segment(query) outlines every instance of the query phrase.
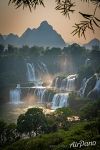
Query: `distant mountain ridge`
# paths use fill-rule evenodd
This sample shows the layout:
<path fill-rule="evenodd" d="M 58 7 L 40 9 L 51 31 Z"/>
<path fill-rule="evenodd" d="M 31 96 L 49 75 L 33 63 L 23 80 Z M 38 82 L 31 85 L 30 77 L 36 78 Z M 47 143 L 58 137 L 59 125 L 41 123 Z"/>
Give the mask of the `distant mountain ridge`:
<path fill-rule="evenodd" d="M 21 47 L 24 45 L 28 45 L 29 47 L 34 46 L 52 47 L 62 47 L 60 48 L 67 46 L 71 44 L 65 43 L 65 42 L 60 34 L 57 33 L 53 28 L 47 21 L 43 21 L 38 28 L 32 28 L 34 29 L 27 28 L 25 32 L 19 37 L 19 36 L 12 33 L 8 34 L 9 35 L 4 35 L 0 34 L 0 44 L 6 45 L 7 46 L 9 44 L 16 46 Z M 92 49 L 92 46 L 99 46 L 100 48 L 100 40 L 95 38 L 96 39 L 93 39 L 89 42 L 83 45 L 84 47 L 88 49 Z"/>
<path fill-rule="evenodd" d="M 84 47 L 88 49 L 92 49 L 93 46 L 99 46 L 100 48 L 100 40 L 99 40 L 95 38 L 96 39 L 91 40 L 89 43 L 85 44 L 84 43 Z"/>
<path fill-rule="evenodd" d="M 28 28 L 19 38 L 17 35 L 10 33 L 9 35 L 5 35 L 3 38 L 3 35 L 0 35 L 0 43 L 8 45 L 9 44 L 16 46 L 22 47 L 24 45 L 28 45 L 29 47 L 34 46 L 55 47 L 62 47 L 66 46 L 66 44 L 62 37 L 61 36 L 61 35 L 56 32 L 51 25 L 49 25 L 47 21 L 43 21 L 37 29 L 32 29 Z"/>

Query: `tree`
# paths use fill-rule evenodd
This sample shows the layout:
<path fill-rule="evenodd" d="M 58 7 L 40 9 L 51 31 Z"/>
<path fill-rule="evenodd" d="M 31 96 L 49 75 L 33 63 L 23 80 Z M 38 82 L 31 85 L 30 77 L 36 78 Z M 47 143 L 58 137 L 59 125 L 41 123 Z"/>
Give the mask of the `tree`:
<path fill-rule="evenodd" d="M 4 121 L 0 120 L 0 148 L 5 142 L 5 132 L 7 125 Z"/>
<path fill-rule="evenodd" d="M 73 115 L 73 111 L 69 108 L 63 107 L 65 108 L 60 108 L 55 111 L 54 114 L 56 118 L 55 120 L 56 120 L 58 127 L 59 128 L 61 128 L 67 130 L 68 129 L 70 124 L 69 123 L 67 119 L 67 117 L 69 117 Z"/>
<path fill-rule="evenodd" d="M 6 138 L 6 144 L 10 144 L 18 140 L 19 139 L 20 139 L 16 126 L 16 124 L 12 123 L 11 123 L 7 125 L 6 130 L 6 136 L 5 134 Z"/>
<path fill-rule="evenodd" d="M 86 30 L 89 29 L 94 32 L 94 26 L 98 26 L 96 27 L 100 28 L 100 20 L 98 17 L 97 19 L 96 12 L 98 8 L 99 10 L 100 6 L 100 0 L 80 0 L 83 1 L 87 2 L 91 3 L 90 2 L 94 5 L 94 9 L 93 14 L 89 14 L 87 13 L 85 14 L 81 12 L 78 13 L 86 20 L 84 20 L 79 23 L 75 23 L 75 26 L 72 26 L 76 29 L 74 30 L 73 30 L 72 34 L 75 35 L 77 34 L 80 38 L 82 35 L 85 39 L 86 38 L 85 35 Z M 71 0 L 55 0 L 56 4 L 56 8 L 54 9 L 61 11 L 62 14 L 67 17 L 70 18 L 70 13 L 76 12 L 75 11 L 74 7 L 76 6 L 76 3 Z M 9 0 L 9 4 L 12 3 L 14 3 L 17 9 L 18 8 L 22 6 L 25 7 L 29 7 L 30 11 L 31 11 L 33 7 L 35 10 L 36 6 L 41 5 L 44 7 L 45 7 L 44 0 Z"/>
<path fill-rule="evenodd" d="M 4 45 L 0 44 L 0 52 L 1 54 L 4 50 Z"/>
<path fill-rule="evenodd" d="M 44 50 L 44 48 L 42 47 L 34 46 L 30 48 L 30 54 L 37 58 L 37 57 L 41 56 Z"/>
<path fill-rule="evenodd" d="M 26 113 L 19 116 L 17 122 L 17 128 L 20 133 L 24 133 L 29 135 L 31 138 L 32 134 L 32 133 L 37 135 L 45 132 L 46 130 L 47 123 L 46 120 L 45 116 L 42 110 L 43 109 L 37 108 L 31 108 L 29 109 L 28 109 Z"/>
<path fill-rule="evenodd" d="M 98 71 L 100 67 L 100 50 L 98 49 L 93 49 L 90 53 L 89 55 L 91 63 L 91 65 L 96 73 L 97 69 Z"/>
<path fill-rule="evenodd" d="M 30 48 L 26 45 L 25 45 L 21 48 L 20 49 L 20 53 L 25 56 L 27 56 L 29 53 Z"/>
<path fill-rule="evenodd" d="M 95 101 L 91 102 L 90 102 L 86 104 L 86 105 L 82 107 L 80 111 L 80 115 L 81 119 L 94 120 L 92 119 L 100 118 L 100 100 Z"/>
<path fill-rule="evenodd" d="M 14 123 L 8 124 L 1 120 L 0 121 L 0 147 L 1 147 L 8 144 L 8 145 L 18 140 L 19 139 L 19 135 L 17 131 L 16 126 Z"/>
<path fill-rule="evenodd" d="M 8 53 L 12 54 L 13 53 L 15 52 L 15 47 L 12 45 L 8 44 Z"/>
<path fill-rule="evenodd" d="M 47 114 L 46 117 L 47 122 L 48 126 L 48 128 L 47 133 L 54 132 L 56 132 L 58 128 L 56 127 L 58 126 L 56 120 L 55 122 L 56 118 L 54 114 Z"/>

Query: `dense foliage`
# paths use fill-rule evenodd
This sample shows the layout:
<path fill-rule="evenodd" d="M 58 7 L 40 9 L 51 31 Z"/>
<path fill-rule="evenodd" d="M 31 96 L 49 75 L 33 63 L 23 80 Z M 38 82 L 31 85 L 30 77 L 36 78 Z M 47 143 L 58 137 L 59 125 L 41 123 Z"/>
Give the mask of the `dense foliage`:
<path fill-rule="evenodd" d="M 42 134 L 45 132 L 46 132 L 47 128 L 47 124 L 45 116 L 42 111 L 41 109 L 37 108 L 30 108 L 26 113 L 19 116 L 17 122 L 17 128 L 20 133 L 30 134 L 29 135 L 31 138 L 33 132 L 33 136 L 35 133 L 35 135 Z"/>
<path fill-rule="evenodd" d="M 89 122 L 85 122 L 83 123 L 79 123 L 69 129 L 69 131 L 61 131 L 54 133 L 46 135 L 39 136 L 36 138 L 32 138 L 24 140 L 21 140 L 13 144 L 7 148 L 5 149 L 8 150 L 22 150 L 20 149 L 27 150 L 52 150 L 50 149 L 55 150 L 62 149 L 60 150 L 68 149 L 66 150 L 74 149 L 78 149 L 78 147 L 77 146 L 73 148 L 71 145 L 74 141 L 77 142 L 82 141 L 80 140 L 87 142 L 95 141 L 96 139 L 96 145 L 94 146 L 82 146 L 81 148 L 85 150 L 92 150 L 99 149 L 100 147 L 100 143 L 99 145 L 100 140 L 100 136 L 98 131 L 99 127 L 98 129 L 99 122 L 93 122 L 87 123 Z"/>
<path fill-rule="evenodd" d="M 32 108 L 28 110 L 25 114 L 20 115 L 17 121 L 17 125 L 11 124 L 7 125 L 4 121 L 0 121 L 0 135 L 1 147 L 4 149 L 11 150 L 15 150 L 25 149 L 29 150 L 34 149 L 39 150 L 37 149 L 44 150 L 48 150 L 52 149 L 56 150 L 61 149 L 66 149 L 66 145 L 68 150 L 73 142 L 78 142 L 82 141 L 87 142 L 96 141 L 96 145 L 92 146 L 83 146 L 82 148 L 85 150 L 90 150 L 99 149 L 100 147 L 100 127 L 99 129 L 100 123 L 100 109 L 99 111 L 100 105 L 100 100 L 91 101 L 86 99 L 82 99 L 72 94 L 70 97 L 69 101 L 71 101 L 69 106 L 70 107 L 57 109 L 54 113 L 45 115 L 40 108 Z M 80 116 L 80 120 L 74 121 L 76 120 L 70 121 L 68 121 L 67 117 L 70 117 L 74 115 Z M 73 102 L 75 101 L 74 105 L 77 105 L 76 109 L 73 105 L 72 100 Z M 72 146 L 72 149 L 77 149 L 78 146 L 77 146 L 73 148 Z M 11 144 L 11 146 L 8 145 Z M 81 101 L 86 101 L 84 102 Z M 27 138 L 25 139 L 22 138 Z M 76 114 L 75 113 L 76 110 Z"/>

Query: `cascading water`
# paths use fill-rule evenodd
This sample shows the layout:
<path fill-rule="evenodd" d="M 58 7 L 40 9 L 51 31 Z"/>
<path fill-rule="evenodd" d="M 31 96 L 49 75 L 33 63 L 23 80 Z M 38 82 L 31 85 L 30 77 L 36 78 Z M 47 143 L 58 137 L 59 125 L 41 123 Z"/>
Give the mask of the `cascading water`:
<path fill-rule="evenodd" d="M 33 64 L 35 65 L 28 63 L 27 64 L 27 73 L 28 81 L 30 82 L 34 82 L 35 86 L 34 95 L 38 97 L 41 103 L 43 102 L 43 100 L 45 92 L 46 87 L 44 87 L 42 86 L 43 82 L 44 81 L 42 81 L 45 76 L 43 75 L 48 75 L 49 74 L 48 71 L 47 67 L 42 61 L 38 61 L 40 62 Z"/>
<path fill-rule="evenodd" d="M 58 88 L 58 80 L 59 78 L 57 76 L 54 82 L 54 85 L 53 86 L 57 88 Z"/>
<path fill-rule="evenodd" d="M 15 89 L 11 90 L 10 91 L 10 102 L 13 104 L 19 104 L 20 103 L 21 93 L 20 84 L 17 84 L 17 87 Z"/>
<path fill-rule="evenodd" d="M 58 93 L 60 94 L 55 94 L 53 98 L 52 105 L 52 107 L 50 108 L 55 109 L 65 107 L 69 106 L 68 105 L 68 97 L 69 93 Z"/>
<path fill-rule="evenodd" d="M 65 82 L 66 79 L 58 76 L 59 77 L 57 77 L 53 80 L 52 87 L 61 89 L 64 88 L 64 87 L 66 83 L 65 84 L 66 80 Z"/>
<path fill-rule="evenodd" d="M 75 80 L 77 76 L 76 74 L 74 75 L 70 75 L 66 78 L 62 79 L 60 85 L 60 90 L 62 91 L 63 89 L 64 93 L 59 93 L 54 95 L 52 102 L 52 107 L 50 108 L 55 109 L 60 108 L 68 106 L 68 101 L 67 103 L 69 94 L 70 91 L 74 91 L 75 89 Z M 54 86 L 57 87 L 58 87 L 58 80 L 60 79 L 56 78 L 54 82 Z"/>
<path fill-rule="evenodd" d="M 99 93 L 100 89 L 100 80 L 99 78 L 96 82 L 96 84 L 94 88 L 94 90 L 98 91 Z"/>
<path fill-rule="evenodd" d="M 27 69 L 28 81 L 37 81 L 36 79 L 36 73 L 38 78 L 39 80 L 40 79 L 44 73 L 47 74 L 48 74 L 48 70 L 46 66 L 43 62 L 39 62 L 38 64 L 34 66 L 33 64 L 27 63 Z M 55 88 L 59 88 L 61 90 L 67 91 L 71 91 L 75 90 L 75 84 L 76 74 L 74 75 L 70 75 L 66 78 L 61 78 L 57 77 L 54 82 L 53 84 Z M 67 102 L 69 93 L 67 92 L 68 93 L 63 93 L 55 94 L 52 101 L 52 109 L 60 108 L 68 105 Z M 45 98 L 45 95 L 47 95 L 47 91 L 46 87 L 41 86 L 43 85 L 39 86 L 39 85 L 37 82 L 36 88 L 34 92 L 34 96 L 35 94 L 39 99 L 41 103 L 43 103 Z M 37 69 L 35 73 L 35 67 L 36 67 Z M 38 83 L 39 81 L 38 79 Z"/>
<path fill-rule="evenodd" d="M 79 92 L 80 94 L 80 96 L 84 96 L 85 92 L 87 86 L 89 81 L 90 81 L 92 77 L 91 77 L 87 79 L 85 78 L 84 77 L 83 82 Z"/>
<path fill-rule="evenodd" d="M 67 86 L 67 78 L 66 78 L 62 80 L 61 87 L 60 89 L 63 90 L 65 90 Z"/>
<path fill-rule="evenodd" d="M 100 78 L 98 74 L 96 72 L 95 74 L 96 78 L 96 82 L 95 86 L 93 90 L 97 90 L 95 91 L 100 92 Z"/>
<path fill-rule="evenodd" d="M 75 80 L 77 76 L 76 74 L 74 75 L 69 75 L 68 77 L 62 78 L 58 77 L 54 79 L 52 86 L 56 88 L 59 88 L 62 92 L 62 90 L 65 91 L 74 91 L 75 89 Z"/>
<path fill-rule="evenodd" d="M 43 72 L 43 73 L 48 74 L 49 74 L 48 71 L 47 67 L 45 63 L 41 62 L 40 65 L 40 67 Z"/>
<path fill-rule="evenodd" d="M 34 65 L 29 63 L 27 63 L 27 73 L 28 81 L 31 82 L 36 80 L 35 71 Z"/>
<path fill-rule="evenodd" d="M 83 96 L 84 92 L 85 92 L 86 84 L 87 79 L 85 78 L 82 80 L 81 87 L 79 90 L 79 95 L 82 96 Z"/>
<path fill-rule="evenodd" d="M 43 98 L 45 90 L 46 90 L 45 87 L 41 87 L 43 86 L 39 87 L 36 87 L 36 88 L 34 92 L 34 96 L 35 94 L 38 98 L 39 96 L 39 99 L 41 103 L 43 102 Z"/>
<path fill-rule="evenodd" d="M 67 78 L 67 88 L 66 86 L 67 91 L 74 91 L 75 89 L 75 80 L 77 75 L 76 74 L 74 75 L 69 75 Z"/>
<path fill-rule="evenodd" d="M 45 76 L 43 75 L 49 75 L 48 70 L 46 64 L 42 62 L 38 62 L 37 64 L 35 63 L 36 64 L 27 63 L 27 77 L 29 82 L 34 82 L 32 81 L 38 82 L 43 80 L 41 79 Z"/>
<path fill-rule="evenodd" d="M 43 103 L 45 94 L 47 90 L 48 89 L 45 89 L 42 94 L 41 97 L 41 103 Z"/>

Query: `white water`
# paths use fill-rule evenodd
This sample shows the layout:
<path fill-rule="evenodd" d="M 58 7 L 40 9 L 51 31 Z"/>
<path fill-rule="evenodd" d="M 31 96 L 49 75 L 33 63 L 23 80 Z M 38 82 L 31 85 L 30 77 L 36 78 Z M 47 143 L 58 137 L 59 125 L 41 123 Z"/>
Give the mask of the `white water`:
<path fill-rule="evenodd" d="M 42 72 L 46 74 L 49 74 L 48 71 L 46 64 L 42 62 L 41 61 L 39 66 Z"/>
<path fill-rule="evenodd" d="M 84 96 L 86 88 L 89 82 L 93 77 L 94 76 L 91 77 L 87 79 L 85 78 L 83 79 L 81 87 L 79 91 L 80 96 Z M 95 90 L 99 92 L 100 90 L 100 79 L 98 75 L 98 74 L 95 73 L 96 81 L 96 83 L 93 89 L 91 90 Z M 91 91 L 88 93 L 89 94 Z"/>
<path fill-rule="evenodd" d="M 69 75 L 67 78 L 67 88 L 66 86 L 67 91 L 74 91 L 75 89 L 75 80 L 77 75 L 76 74 L 74 75 Z"/>
<path fill-rule="evenodd" d="M 60 78 L 57 77 L 54 82 L 54 87 L 58 88 L 58 79 Z"/>
<path fill-rule="evenodd" d="M 79 90 L 79 95 L 82 96 L 83 96 L 84 93 L 86 88 L 86 83 L 87 79 L 85 78 L 84 78 L 81 84 L 81 88 Z"/>
<path fill-rule="evenodd" d="M 42 92 L 41 99 L 41 103 L 43 103 L 45 94 L 47 90 L 46 89 Z"/>
<path fill-rule="evenodd" d="M 59 80 L 59 77 L 58 77 L 54 80 L 53 87 L 58 88 L 60 88 L 60 90 L 67 91 L 74 91 L 75 89 L 75 80 L 77 76 L 75 73 L 74 75 L 70 75 L 66 78 L 65 78 L 60 81 Z M 59 84 L 58 86 L 58 81 L 59 83 Z"/>
<path fill-rule="evenodd" d="M 61 87 L 60 89 L 62 90 L 66 90 L 67 86 L 67 80 L 68 82 L 67 78 L 66 78 L 62 80 Z"/>
<path fill-rule="evenodd" d="M 39 99 L 42 104 L 43 100 L 44 94 L 46 90 L 46 88 L 42 86 L 40 87 L 36 87 L 35 92 L 34 90 L 34 95 L 36 95 Z"/>
<path fill-rule="evenodd" d="M 57 93 L 59 94 L 55 94 L 53 98 L 52 105 L 52 107 L 50 108 L 55 109 L 65 107 L 69 106 L 68 105 L 68 97 L 69 93 Z"/>
<path fill-rule="evenodd" d="M 17 84 L 17 87 L 15 89 L 11 90 L 10 91 L 10 102 L 13 104 L 19 104 L 20 103 L 21 93 L 20 84 Z"/>
<path fill-rule="evenodd" d="M 99 93 L 100 89 L 100 80 L 99 78 L 96 82 L 96 84 L 94 88 L 94 90 L 98 91 Z"/>
<path fill-rule="evenodd" d="M 100 78 L 98 74 L 96 73 L 95 72 L 96 79 L 96 83 L 94 89 L 95 91 L 96 89 L 99 93 L 100 89 Z"/>
<path fill-rule="evenodd" d="M 45 75 L 49 75 L 49 74 L 46 64 L 45 65 L 42 61 L 40 62 L 39 62 L 36 64 L 35 65 L 30 63 L 27 63 L 27 77 L 29 82 L 34 82 L 32 81 L 40 82 L 38 81 L 42 80 L 43 76 Z"/>
<path fill-rule="evenodd" d="M 91 76 L 90 78 L 86 79 L 85 77 L 83 80 L 83 82 L 81 87 L 79 91 L 80 95 L 80 96 L 84 96 L 86 89 L 87 86 L 89 82 L 92 78 Z"/>
<path fill-rule="evenodd" d="M 33 80 L 36 87 L 34 88 L 36 88 L 34 92 L 34 95 L 38 97 L 41 103 L 43 102 L 43 100 L 46 90 L 46 88 L 42 86 L 42 82 L 43 84 L 42 79 L 44 76 L 45 75 L 49 75 L 47 67 L 41 60 L 40 63 L 39 61 L 36 65 L 35 63 L 35 67 L 33 64 L 27 63 L 27 71 L 28 81 L 31 81 L 32 82 Z M 36 67 L 36 71 L 35 69 Z"/>
<path fill-rule="evenodd" d="M 31 82 L 36 80 L 35 71 L 34 65 L 29 63 L 27 63 L 27 73 L 28 81 Z"/>
<path fill-rule="evenodd" d="M 53 109 L 60 108 L 68 106 L 68 97 L 69 93 L 67 92 L 65 93 L 59 93 L 54 95 L 52 102 L 52 106 L 51 108 Z M 69 75 L 68 77 L 63 79 L 61 83 L 61 88 L 63 88 L 63 90 L 68 91 L 76 90 L 75 89 L 75 83 L 76 75 Z M 41 86 L 43 85 L 39 86 L 38 82 L 37 85 L 33 88 L 37 88 L 34 91 L 34 95 L 35 95 L 39 98 L 39 102 L 43 103 L 45 98 L 46 91 L 47 91 L 46 87 Z M 10 91 L 10 98 L 12 103 L 19 103 L 20 101 L 20 93 L 21 95 L 20 87 L 21 86 L 17 85 L 16 89 Z M 35 69 L 34 65 L 33 65 L 29 63 L 27 63 L 27 69 L 28 81 L 35 81 L 39 82 L 36 79 Z M 44 71 L 42 71 L 48 73 L 46 66 L 44 63 L 41 63 L 40 67 L 41 69 L 44 68 Z M 55 83 L 55 87 L 58 87 L 57 82 L 59 79 L 60 78 L 56 78 Z M 48 97 L 50 96 L 49 94 Z"/>
<path fill-rule="evenodd" d="M 68 101 L 67 103 L 69 94 L 70 91 L 74 91 L 75 89 L 75 80 L 77 76 L 75 73 L 74 75 L 70 75 L 66 78 L 64 78 L 61 82 L 60 89 L 62 92 L 62 90 L 67 93 L 59 93 L 54 95 L 52 102 L 52 107 L 50 108 L 54 109 L 61 108 L 67 106 L 68 106 Z M 59 78 L 56 78 L 54 84 L 55 87 L 58 88 L 58 83 L 57 85 Z"/>

